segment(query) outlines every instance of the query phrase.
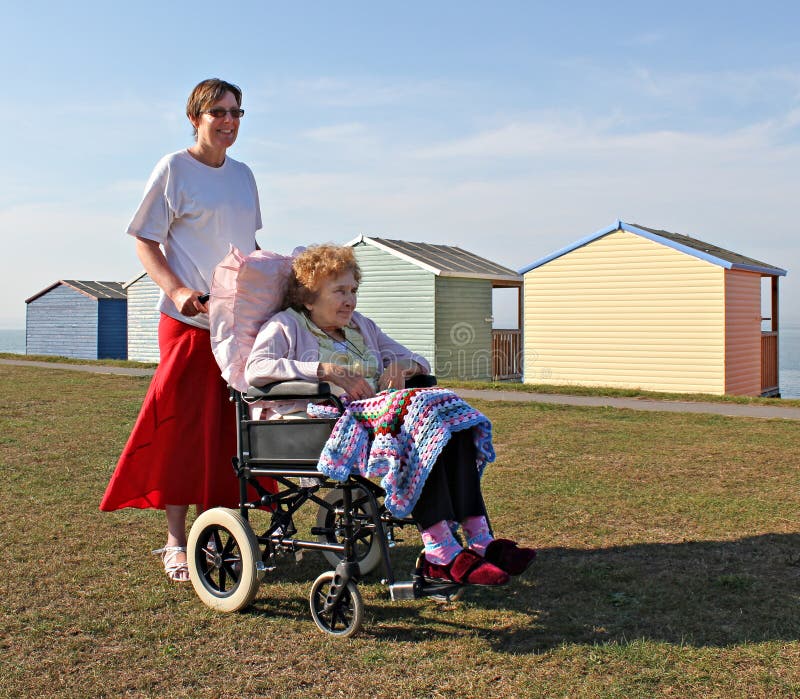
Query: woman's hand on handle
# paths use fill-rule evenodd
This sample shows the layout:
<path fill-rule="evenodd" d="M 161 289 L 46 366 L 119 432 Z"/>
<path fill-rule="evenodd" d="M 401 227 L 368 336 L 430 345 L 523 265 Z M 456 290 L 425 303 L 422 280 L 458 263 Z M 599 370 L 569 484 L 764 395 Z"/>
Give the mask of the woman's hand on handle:
<path fill-rule="evenodd" d="M 207 302 L 203 303 L 198 299 L 206 293 L 204 292 L 186 287 L 179 287 L 170 294 L 170 298 L 173 302 L 179 312 L 184 316 L 191 317 L 201 313 L 208 313 Z"/>

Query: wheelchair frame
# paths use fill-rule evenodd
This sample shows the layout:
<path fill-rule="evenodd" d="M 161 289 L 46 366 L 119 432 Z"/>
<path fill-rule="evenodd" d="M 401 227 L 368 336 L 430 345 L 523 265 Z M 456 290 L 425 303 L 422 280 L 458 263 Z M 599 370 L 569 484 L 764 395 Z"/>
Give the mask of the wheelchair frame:
<path fill-rule="evenodd" d="M 231 388 L 231 400 L 235 403 L 237 424 L 237 454 L 231 461 L 240 486 L 240 509 L 214 508 L 201 514 L 191 528 L 187 548 L 191 583 L 201 600 L 210 607 L 223 612 L 239 611 L 251 604 L 266 573 L 276 569 L 279 557 L 291 553 L 299 560 L 305 550 L 321 552 L 335 570 L 323 572 L 312 584 L 308 600 L 314 622 L 321 631 L 340 638 L 354 635 L 363 623 L 364 605 L 357 586 L 360 578 L 382 562 L 384 574 L 381 582 L 388 587 L 391 600 L 431 597 L 448 600 L 459 599 L 465 587 L 458 584 L 426 580 L 422 575 L 420 557 L 410 580 L 396 582 L 390 555 L 396 528 L 415 524 L 411 518 L 395 518 L 383 505 L 384 490 L 363 476 L 351 475 L 344 482 L 333 481 L 316 469 L 320 453 L 337 419 L 317 418 L 266 421 L 249 419 L 249 404 L 255 400 L 278 401 L 290 400 L 331 401 L 343 408 L 326 383 L 288 381 L 250 389 L 244 394 Z M 317 523 L 309 532 L 317 539 L 298 538 L 293 515 L 308 502 L 318 505 Z M 270 510 L 269 525 L 259 536 L 254 532 L 249 515 L 254 509 Z M 257 480 L 268 476 L 278 487 L 273 493 Z M 418 377 L 416 385 L 435 385 L 434 377 Z M 248 485 L 258 494 L 254 500 L 248 497 Z"/>

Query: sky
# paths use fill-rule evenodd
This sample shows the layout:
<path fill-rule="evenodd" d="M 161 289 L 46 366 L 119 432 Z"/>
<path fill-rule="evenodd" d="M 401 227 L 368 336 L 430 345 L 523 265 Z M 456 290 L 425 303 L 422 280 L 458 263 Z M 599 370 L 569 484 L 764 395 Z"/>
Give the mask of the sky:
<path fill-rule="evenodd" d="M 220 77 L 242 86 L 246 113 L 230 156 L 251 166 L 259 188 L 264 226 L 257 236 L 261 247 L 284 253 L 313 242 L 345 242 L 361 234 L 459 246 L 517 270 L 618 220 L 686 234 L 788 270 L 781 282 L 781 323 L 800 323 L 800 244 L 797 233 L 800 159 L 800 2 L 593 2 L 434 2 L 209 2 L 0 2 L 7 133 L 0 171 L 0 328 L 24 328 L 25 299 L 60 279 L 127 281 L 142 271 L 126 229 L 153 166 L 165 154 L 192 145 L 192 132 L 184 112 L 189 91 L 203 78 Z"/>

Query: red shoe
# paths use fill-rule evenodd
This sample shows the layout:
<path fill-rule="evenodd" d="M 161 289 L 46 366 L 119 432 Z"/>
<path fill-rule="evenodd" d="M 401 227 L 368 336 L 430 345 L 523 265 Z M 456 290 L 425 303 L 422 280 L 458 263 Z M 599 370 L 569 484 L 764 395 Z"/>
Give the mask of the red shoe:
<path fill-rule="evenodd" d="M 519 547 L 514 541 L 502 538 L 493 540 L 487 547 L 484 554 L 484 559 L 510 575 L 518 575 L 526 570 L 536 557 L 536 551 L 531 548 Z"/>
<path fill-rule="evenodd" d="M 448 564 L 435 564 L 428 561 L 423 554 L 422 561 L 422 574 L 426 579 L 464 584 L 494 586 L 506 584 L 509 580 L 509 575 L 498 567 L 487 561 L 469 549 L 464 549 Z"/>

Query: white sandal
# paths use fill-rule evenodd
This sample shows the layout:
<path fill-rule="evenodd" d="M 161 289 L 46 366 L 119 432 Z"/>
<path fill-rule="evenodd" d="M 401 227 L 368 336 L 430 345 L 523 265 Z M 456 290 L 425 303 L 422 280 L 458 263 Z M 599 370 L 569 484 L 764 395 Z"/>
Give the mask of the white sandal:
<path fill-rule="evenodd" d="M 151 553 L 155 555 L 160 555 L 163 563 L 165 572 L 167 576 L 171 581 L 181 583 L 190 581 L 188 565 L 187 561 L 176 561 L 177 558 L 180 553 L 186 554 L 187 550 L 185 546 L 166 546 L 160 549 L 154 550 Z"/>

